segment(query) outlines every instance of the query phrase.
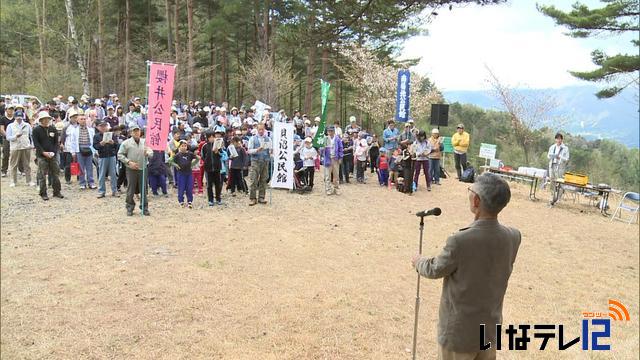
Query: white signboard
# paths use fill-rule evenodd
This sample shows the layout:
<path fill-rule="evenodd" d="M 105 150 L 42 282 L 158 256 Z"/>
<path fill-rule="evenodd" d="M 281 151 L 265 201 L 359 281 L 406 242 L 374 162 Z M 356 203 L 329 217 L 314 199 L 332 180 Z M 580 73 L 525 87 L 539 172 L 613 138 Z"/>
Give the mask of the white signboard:
<path fill-rule="evenodd" d="M 267 107 L 268 105 L 260 101 L 256 100 L 255 104 L 254 105 L 255 108 L 254 117 L 258 122 L 261 121 L 264 111 Z"/>
<path fill-rule="evenodd" d="M 294 163 L 293 157 L 294 147 L 293 139 L 294 137 L 294 125 L 290 123 L 275 122 L 272 133 L 273 155 L 273 171 L 271 181 L 271 188 L 280 188 L 293 189 Z"/>
<path fill-rule="evenodd" d="M 481 143 L 481 145 L 479 155 L 480 158 L 491 159 L 495 159 L 496 152 L 497 146 L 493 144 L 489 144 Z"/>

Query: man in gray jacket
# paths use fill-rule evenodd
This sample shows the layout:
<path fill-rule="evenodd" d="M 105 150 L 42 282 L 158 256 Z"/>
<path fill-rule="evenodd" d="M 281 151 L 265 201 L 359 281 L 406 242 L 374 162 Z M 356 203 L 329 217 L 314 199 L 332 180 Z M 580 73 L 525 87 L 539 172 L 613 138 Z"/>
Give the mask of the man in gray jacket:
<path fill-rule="evenodd" d="M 444 278 L 439 311 L 438 333 L 439 359 L 473 359 L 478 360 L 495 359 L 496 324 L 502 324 L 502 306 L 509 279 L 521 240 L 521 234 L 517 229 L 504 226 L 498 222 L 497 216 L 510 200 L 510 189 L 505 180 L 492 173 L 483 173 L 468 189 L 469 210 L 474 214 L 474 223 L 449 237 L 440 255 L 433 258 L 427 258 L 416 255 L 412 260 L 413 265 L 421 275 L 431 279 Z M 485 339 L 479 339 L 480 324 L 484 324 L 488 334 Z M 491 348 L 485 351 L 480 350 L 481 341 L 493 344 Z"/>
<path fill-rule="evenodd" d="M 130 127 L 132 136 L 121 144 L 117 157 L 126 167 L 126 173 L 128 185 L 127 189 L 126 202 L 127 215 L 132 217 L 135 206 L 134 195 L 140 193 L 142 203 L 140 207 L 145 216 L 149 216 L 148 205 L 147 186 L 143 194 L 142 187 L 147 182 L 146 175 L 143 180 L 143 170 L 147 165 L 146 157 L 153 156 L 153 151 L 145 145 L 145 140 L 141 138 L 141 131 L 139 126 L 135 124 Z"/>

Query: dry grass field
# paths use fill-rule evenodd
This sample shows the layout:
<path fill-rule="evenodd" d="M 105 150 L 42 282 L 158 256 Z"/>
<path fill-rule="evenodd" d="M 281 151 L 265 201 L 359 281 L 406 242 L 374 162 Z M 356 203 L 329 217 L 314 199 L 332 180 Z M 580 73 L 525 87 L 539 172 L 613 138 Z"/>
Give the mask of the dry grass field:
<path fill-rule="evenodd" d="M 379 188 L 375 184 L 343 186 L 338 197 L 324 197 L 319 185 L 311 195 L 300 195 L 274 190 L 272 204 L 247 207 L 248 199 L 225 197 L 226 207 L 207 208 L 204 196 L 197 196 L 194 210 L 180 209 L 172 192 L 171 198 L 150 199 L 151 218 L 125 217 L 124 198 L 96 200 L 96 192 L 63 186 L 64 200 L 41 201 L 34 190 L 23 185 L 9 189 L 6 177 L 1 180 L 1 335 L 0 352 L 2 359 L 410 359 L 416 276 L 409 263 L 418 245 L 418 221 L 414 212 L 439 205 L 444 213 L 438 218 L 427 218 L 424 254 L 437 255 L 448 236 L 473 220 L 468 210 L 466 185 L 450 179 L 428 194 L 423 188 L 411 197 Z M 557 351 L 557 339 L 551 341 L 551 350 L 538 351 L 540 339 L 532 339 L 531 350 L 524 352 L 498 351 L 499 359 L 638 359 L 639 248 L 638 225 L 613 223 L 585 204 L 562 203 L 550 210 L 544 201 L 528 201 L 528 186 L 512 183 L 513 199 L 501 217 L 501 222 L 521 229 L 523 239 L 505 299 L 504 324 L 564 324 L 567 338 L 580 335 L 581 311 L 607 311 L 608 298 L 620 299 L 630 311 L 631 322 L 612 322 L 611 352 L 583 352 L 579 344 L 564 352 Z M 419 359 L 436 359 L 436 320 L 442 282 L 423 279 L 418 348 Z"/>

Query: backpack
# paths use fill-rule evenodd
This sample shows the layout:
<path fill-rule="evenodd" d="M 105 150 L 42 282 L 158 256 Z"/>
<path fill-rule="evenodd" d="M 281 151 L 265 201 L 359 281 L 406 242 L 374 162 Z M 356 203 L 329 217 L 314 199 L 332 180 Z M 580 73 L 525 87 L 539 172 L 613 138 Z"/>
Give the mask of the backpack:
<path fill-rule="evenodd" d="M 447 177 L 448 179 L 448 174 L 444 169 L 441 165 L 439 170 L 440 172 L 440 178 L 446 179 Z"/>
<path fill-rule="evenodd" d="M 473 183 L 475 178 L 475 169 L 472 167 L 468 167 L 462 174 L 461 178 L 459 179 L 463 182 L 469 183 Z"/>

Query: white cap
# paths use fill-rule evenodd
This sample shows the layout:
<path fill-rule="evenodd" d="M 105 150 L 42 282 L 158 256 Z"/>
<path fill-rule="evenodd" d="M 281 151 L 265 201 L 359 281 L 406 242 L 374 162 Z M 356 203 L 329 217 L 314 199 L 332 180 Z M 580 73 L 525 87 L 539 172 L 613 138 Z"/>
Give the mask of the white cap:
<path fill-rule="evenodd" d="M 211 108 L 209 106 L 205 106 L 203 109 L 203 111 L 208 112 L 210 112 Z"/>
<path fill-rule="evenodd" d="M 271 108 L 268 104 L 266 107 L 265 105 L 265 109 L 270 110 L 271 110 Z"/>
<path fill-rule="evenodd" d="M 51 117 L 48 111 L 42 111 L 38 113 L 38 119 L 39 121 L 45 118 L 49 118 L 50 119 Z"/>
<path fill-rule="evenodd" d="M 226 108 L 225 107 L 221 107 L 220 106 L 219 111 L 224 112 L 226 112 Z"/>
<path fill-rule="evenodd" d="M 72 96 L 69 96 L 68 98 L 68 102 L 71 102 L 76 99 Z"/>
<path fill-rule="evenodd" d="M 319 117 L 315 117 L 314 120 L 316 122 L 320 122 L 321 120 L 321 118 Z"/>
<path fill-rule="evenodd" d="M 432 129 L 431 133 L 434 134 L 439 134 L 439 129 L 435 128 L 433 129 Z"/>
<path fill-rule="evenodd" d="M 172 105 L 175 105 L 173 106 L 177 105 L 177 100 L 172 100 Z"/>
<path fill-rule="evenodd" d="M 311 122 L 309 119 L 307 119 L 303 122 L 308 125 L 312 123 Z"/>
<path fill-rule="evenodd" d="M 352 115 L 353 116 L 350 116 L 349 120 L 351 123 L 356 122 L 356 117 Z"/>

